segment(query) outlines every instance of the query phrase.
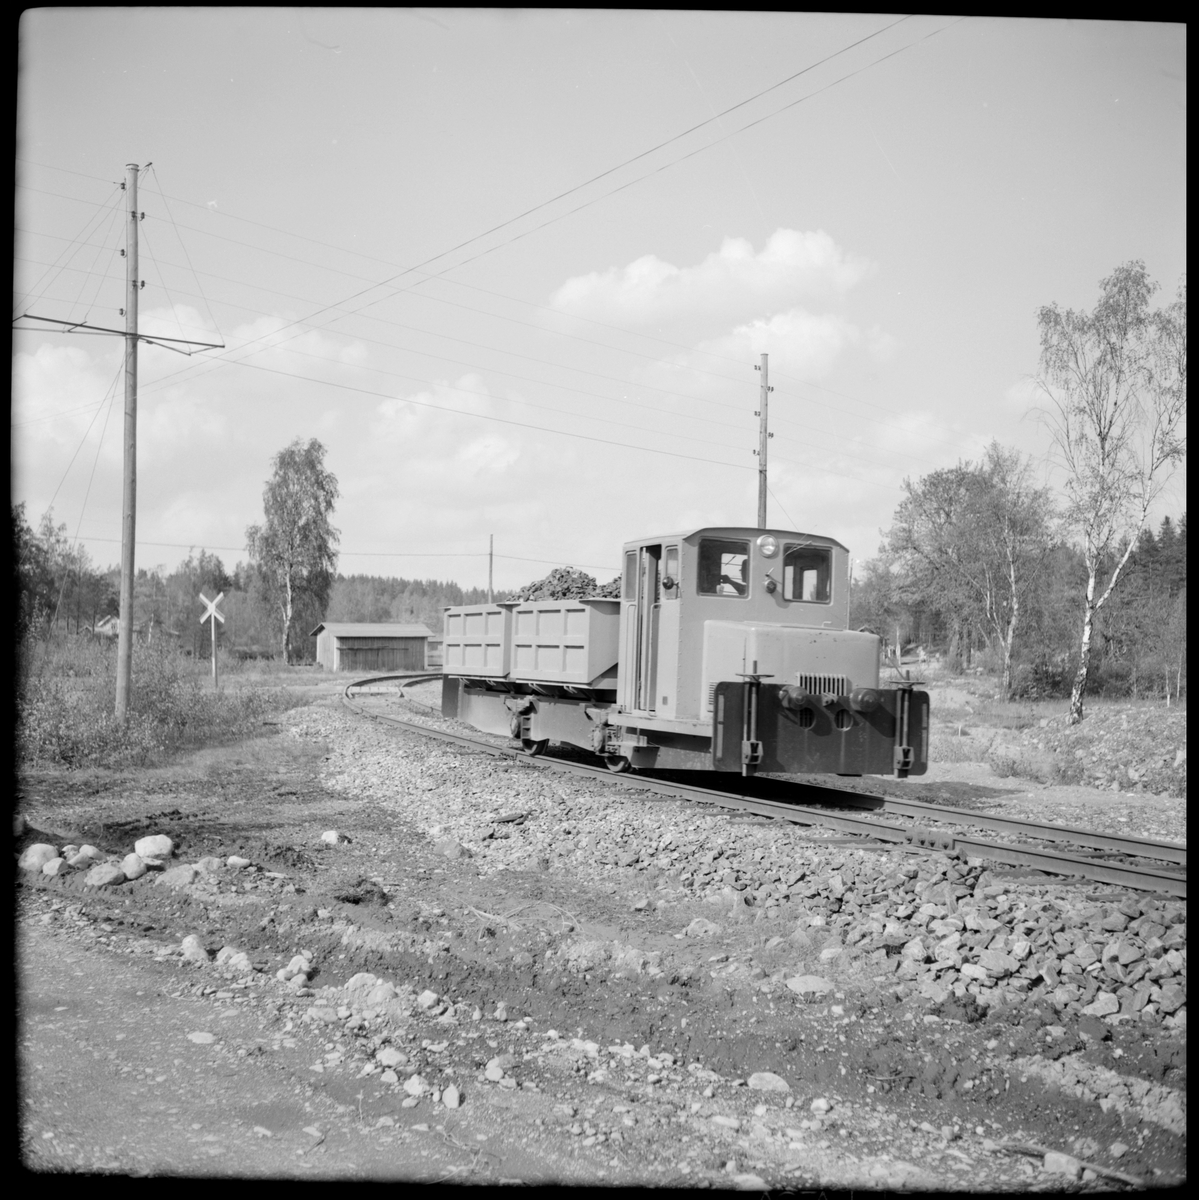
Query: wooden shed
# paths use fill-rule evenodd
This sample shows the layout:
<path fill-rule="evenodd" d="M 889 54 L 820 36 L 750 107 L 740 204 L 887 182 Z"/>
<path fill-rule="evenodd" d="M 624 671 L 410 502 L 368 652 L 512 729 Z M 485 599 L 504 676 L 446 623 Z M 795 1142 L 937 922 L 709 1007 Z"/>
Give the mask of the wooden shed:
<path fill-rule="evenodd" d="M 317 637 L 316 660 L 325 669 L 335 671 L 421 671 L 427 669 L 427 643 L 434 633 L 422 624 L 323 622 L 314 629 L 311 635 Z"/>

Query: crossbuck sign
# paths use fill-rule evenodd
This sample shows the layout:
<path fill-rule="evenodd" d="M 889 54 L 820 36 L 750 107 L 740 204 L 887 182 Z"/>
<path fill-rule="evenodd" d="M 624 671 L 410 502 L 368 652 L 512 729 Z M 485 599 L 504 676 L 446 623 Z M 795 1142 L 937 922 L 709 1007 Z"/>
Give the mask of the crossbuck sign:
<path fill-rule="evenodd" d="M 216 607 L 224 595 L 223 590 L 211 602 L 202 591 L 199 597 L 206 610 L 199 620 L 201 625 L 210 620 L 212 624 L 212 674 L 215 688 L 218 682 L 216 621 L 224 623 L 226 618 Z"/>

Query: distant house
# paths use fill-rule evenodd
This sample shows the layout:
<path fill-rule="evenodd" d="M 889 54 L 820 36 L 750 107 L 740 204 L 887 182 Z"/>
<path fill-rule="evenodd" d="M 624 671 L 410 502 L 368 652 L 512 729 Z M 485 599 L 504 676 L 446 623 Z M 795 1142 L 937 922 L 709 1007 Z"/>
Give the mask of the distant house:
<path fill-rule="evenodd" d="M 323 622 L 310 633 L 317 638 L 316 661 L 327 671 L 421 671 L 427 669 L 427 643 L 434 633 L 423 624 Z"/>

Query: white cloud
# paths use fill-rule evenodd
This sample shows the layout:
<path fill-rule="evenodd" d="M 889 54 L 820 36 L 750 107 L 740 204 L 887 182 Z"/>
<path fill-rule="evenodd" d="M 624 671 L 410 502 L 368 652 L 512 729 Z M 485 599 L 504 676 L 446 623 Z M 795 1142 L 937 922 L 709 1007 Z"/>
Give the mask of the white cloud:
<path fill-rule="evenodd" d="M 694 266 L 678 267 L 649 254 L 623 267 L 570 278 L 552 296 L 551 305 L 561 313 L 628 326 L 674 327 L 681 324 L 708 335 L 723 327 L 763 318 L 805 302 L 829 302 L 845 294 L 871 270 L 867 260 L 845 253 L 825 231 L 803 232 L 779 228 L 757 254 L 746 238 L 726 238 L 719 249 Z"/>

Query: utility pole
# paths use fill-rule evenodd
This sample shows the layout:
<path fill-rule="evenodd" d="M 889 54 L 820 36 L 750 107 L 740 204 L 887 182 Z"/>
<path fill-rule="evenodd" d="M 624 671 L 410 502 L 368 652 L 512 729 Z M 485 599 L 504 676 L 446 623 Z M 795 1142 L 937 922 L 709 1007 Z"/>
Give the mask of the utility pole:
<path fill-rule="evenodd" d="M 764 352 L 761 356 L 761 363 L 755 367 L 761 374 L 760 410 L 756 413 L 760 418 L 760 447 L 755 453 L 759 456 L 759 480 L 757 524 L 759 528 L 767 529 L 767 446 L 769 438 L 774 436 L 768 432 L 767 416 L 768 408 L 768 395 L 773 389 L 768 384 L 768 355 Z"/>
<path fill-rule="evenodd" d="M 488 604 L 493 603 L 493 565 L 494 533 L 489 536 L 489 559 L 488 582 Z"/>
<path fill-rule="evenodd" d="M 125 319 L 125 386 L 120 607 L 115 711 L 118 721 L 125 721 L 129 707 L 132 663 L 135 560 L 137 370 L 138 338 L 138 231 L 139 215 L 137 209 L 138 164 L 127 164 L 126 190 L 128 203 L 127 236 L 126 242 L 127 278 Z"/>

